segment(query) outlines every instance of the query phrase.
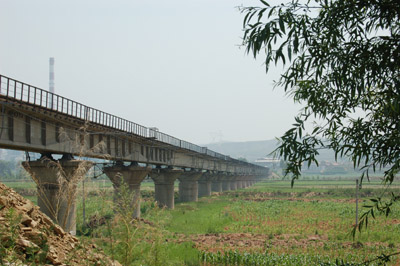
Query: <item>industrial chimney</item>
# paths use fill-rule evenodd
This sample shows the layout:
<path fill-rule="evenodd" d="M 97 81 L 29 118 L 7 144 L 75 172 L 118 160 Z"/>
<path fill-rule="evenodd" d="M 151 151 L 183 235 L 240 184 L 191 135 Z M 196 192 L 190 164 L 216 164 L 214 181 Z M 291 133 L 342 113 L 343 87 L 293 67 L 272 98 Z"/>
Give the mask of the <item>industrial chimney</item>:
<path fill-rule="evenodd" d="M 50 93 L 54 93 L 55 84 L 54 79 L 54 63 L 55 61 L 53 57 L 50 57 L 49 62 L 49 91 Z M 53 107 L 53 98 L 51 95 L 49 105 L 52 110 Z"/>

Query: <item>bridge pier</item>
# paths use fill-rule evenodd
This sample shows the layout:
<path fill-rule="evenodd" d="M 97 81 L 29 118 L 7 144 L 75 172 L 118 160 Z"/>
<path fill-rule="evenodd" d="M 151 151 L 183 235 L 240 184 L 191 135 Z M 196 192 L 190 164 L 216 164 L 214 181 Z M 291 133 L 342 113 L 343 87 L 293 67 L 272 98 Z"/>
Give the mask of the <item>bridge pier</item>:
<path fill-rule="evenodd" d="M 244 180 L 244 184 L 245 188 L 249 187 L 250 186 L 250 182 L 251 176 L 250 177 L 249 175 L 245 177 Z"/>
<path fill-rule="evenodd" d="M 244 177 L 245 176 L 242 175 L 238 176 L 236 181 L 237 187 L 237 189 L 241 189 L 244 188 L 243 181 Z"/>
<path fill-rule="evenodd" d="M 180 182 L 179 185 L 179 196 L 180 202 L 183 202 L 198 201 L 198 179 L 201 177 L 202 173 L 197 171 L 191 170 L 193 171 L 189 171 L 185 172 L 179 177 L 178 178 Z"/>
<path fill-rule="evenodd" d="M 212 188 L 211 186 L 212 184 L 213 174 L 208 172 L 207 173 L 203 173 L 203 174 L 198 181 L 198 197 L 211 196 L 211 192 Z"/>
<path fill-rule="evenodd" d="M 74 236 L 76 233 L 76 203 L 77 185 L 79 181 L 81 181 L 86 172 L 92 167 L 93 163 L 89 161 L 79 160 L 73 160 L 71 156 L 64 156 L 58 162 L 43 156 L 40 160 L 23 162 L 22 165 L 31 176 L 37 185 L 37 199 L 40 210 L 52 219 L 56 223 L 62 227 L 66 232 L 70 232 Z"/>
<path fill-rule="evenodd" d="M 155 199 L 158 203 L 160 207 L 166 207 L 170 209 L 174 209 L 174 185 L 175 181 L 179 176 L 183 174 L 183 170 L 169 169 L 154 169 L 150 172 L 150 176 L 154 182 L 155 186 Z"/>
<path fill-rule="evenodd" d="M 245 180 L 246 184 L 246 188 L 251 186 L 251 180 L 252 176 L 246 176 Z"/>
<path fill-rule="evenodd" d="M 237 176 L 233 176 L 232 178 L 231 176 L 230 185 L 230 190 L 235 191 L 233 190 L 237 190 Z"/>
<path fill-rule="evenodd" d="M 130 194 L 131 192 L 130 198 L 133 210 L 133 218 L 140 218 L 140 185 L 143 180 L 152 169 L 149 167 L 143 167 L 135 165 L 125 166 L 122 164 L 118 164 L 110 167 L 104 167 L 104 172 L 109 178 L 112 182 L 114 187 L 114 200 L 118 200 L 120 197 L 120 188 L 123 181 L 128 187 Z"/>
<path fill-rule="evenodd" d="M 211 189 L 214 192 L 222 192 L 222 180 L 221 176 L 217 175 L 219 176 L 215 176 L 212 178 Z"/>
<path fill-rule="evenodd" d="M 246 189 L 247 187 L 251 186 L 250 182 L 251 184 L 250 178 L 251 180 L 251 176 L 246 176 L 244 179 L 244 185 Z"/>
<path fill-rule="evenodd" d="M 224 175 L 222 178 L 222 191 L 227 191 L 231 190 L 230 184 L 231 180 L 232 177 L 227 175 Z"/>

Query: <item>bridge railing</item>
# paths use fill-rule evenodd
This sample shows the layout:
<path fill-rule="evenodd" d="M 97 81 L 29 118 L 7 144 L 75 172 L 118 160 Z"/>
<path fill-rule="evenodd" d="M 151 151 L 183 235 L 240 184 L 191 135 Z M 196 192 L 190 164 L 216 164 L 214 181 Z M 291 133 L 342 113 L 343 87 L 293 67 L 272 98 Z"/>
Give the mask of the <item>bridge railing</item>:
<path fill-rule="evenodd" d="M 153 139 L 184 149 L 204 154 L 224 160 L 238 161 L 228 156 L 218 153 L 208 149 L 163 133 L 143 126 L 127 120 L 79 103 L 64 97 L 36 87 L 16 80 L 2 75 L 0 75 L 0 97 L 7 98 L 38 106 L 87 121 L 105 126 L 143 137 Z"/>

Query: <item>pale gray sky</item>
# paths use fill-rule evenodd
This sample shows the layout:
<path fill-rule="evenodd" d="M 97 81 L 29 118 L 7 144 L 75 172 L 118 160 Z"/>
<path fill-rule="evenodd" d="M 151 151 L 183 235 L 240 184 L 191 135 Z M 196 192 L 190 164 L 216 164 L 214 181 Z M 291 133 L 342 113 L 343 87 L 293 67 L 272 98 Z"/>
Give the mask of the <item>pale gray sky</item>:
<path fill-rule="evenodd" d="M 55 75 L 56 93 L 79 102 L 149 127 L 157 127 L 163 132 L 197 144 L 202 144 L 214 141 L 246 141 L 270 139 L 280 135 L 290 127 L 299 108 L 278 88 L 273 91 L 273 80 L 278 78 L 281 66 L 266 76 L 262 60 L 255 61 L 251 56 L 245 54 L 244 48 L 238 48 L 241 42 L 243 17 L 235 7 L 241 5 L 255 5 L 258 1 L 234 0 L 155 0 L 151 1 L 125 0 L 106 1 L 102 0 L 0 0 L 0 73 L 48 90 L 48 57 L 55 57 Z"/>

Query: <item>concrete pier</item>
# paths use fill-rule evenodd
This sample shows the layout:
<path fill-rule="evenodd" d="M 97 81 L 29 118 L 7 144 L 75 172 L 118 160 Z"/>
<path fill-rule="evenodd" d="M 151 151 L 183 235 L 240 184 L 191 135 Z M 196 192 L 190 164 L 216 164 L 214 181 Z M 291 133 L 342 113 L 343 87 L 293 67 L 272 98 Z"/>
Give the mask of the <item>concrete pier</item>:
<path fill-rule="evenodd" d="M 241 189 L 244 188 L 243 183 L 244 176 L 242 175 L 240 175 L 236 177 L 236 183 L 237 189 Z"/>
<path fill-rule="evenodd" d="M 203 172 L 191 170 L 193 171 L 187 171 L 185 172 L 178 178 L 180 182 L 179 185 L 179 198 L 180 202 L 184 202 L 197 201 L 198 199 L 198 180 L 201 176 Z"/>
<path fill-rule="evenodd" d="M 222 185 L 222 191 L 227 191 L 231 190 L 231 185 L 230 187 L 231 179 L 232 177 L 228 175 L 224 175 L 223 177 L 222 175 L 222 181 L 221 179 Z"/>
<path fill-rule="evenodd" d="M 135 219 L 140 217 L 140 185 L 144 178 L 148 175 L 151 170 L 151 167 L 143 167 L 135 165 L 125 166 L 122 164 L 118 164 L 110 167 L 104 167 L 104 172 L 109 178 L 112 182 L 115 190 L 115 195 L 114 200 L 118 200 L 120 196 L 120 188 L 122 181 L 127 185 L 129 189 L 131 200 L 131 209 L 126 211 L 132 211 L 132 215 Z"/>
<path fill-rule="evenodd" d="M 214 192 L 222 192 L 222 178 L 220 174 L 217 174 L 212 178 L 211 189 Z"/>
<path fill-rule="evenodd" d="M 203 175 L 199 178 L 198 183 L 198 197 L 200 197 L 211 196 L 211 192 L 212 186 L 211 188 L 212 182 L 212 178 L 213 180 L 214 174 L 211 172 L 205 172 L 207 173 L 203 173 Z"/>
<path fill-rule="evenodd" d="M 174 184 L 176 179 L 183 174 L 183 170 L 173 169 L 153 169 L 149 174 L 154 182 L 155 186 L 155 199 L 160 207 L 165 207 L 170 209 L 174 209 Z"/>
<path fill-rule="evenodd" d="M 237 190 L 237 180 L 236 182 L 237 177 L 236 176 L 232 176 L 234 177 L 231 177 L 230 186 L 230 190 L 235 191 L 233 190 Z"/>
<path fill-rule="evenodd" d="M 88 170 L 92 167 L 93 163 L 89 161 L 79 160 L 73 160 L 71 156 L 63 157 L 63 159 L 56 161 L 43 156 L 40 160 L 36 161 L 24 162 L 22 164 L 26 171 L 30 174 L 37 185 L 37 195 L 38 205 L 41 211 L 51 218 L 54 222 L 61 226 L 66 232 L 70 232 L 72 235 L 76 235 L 76 201 L 77 185 L 82 179 Z"/>

